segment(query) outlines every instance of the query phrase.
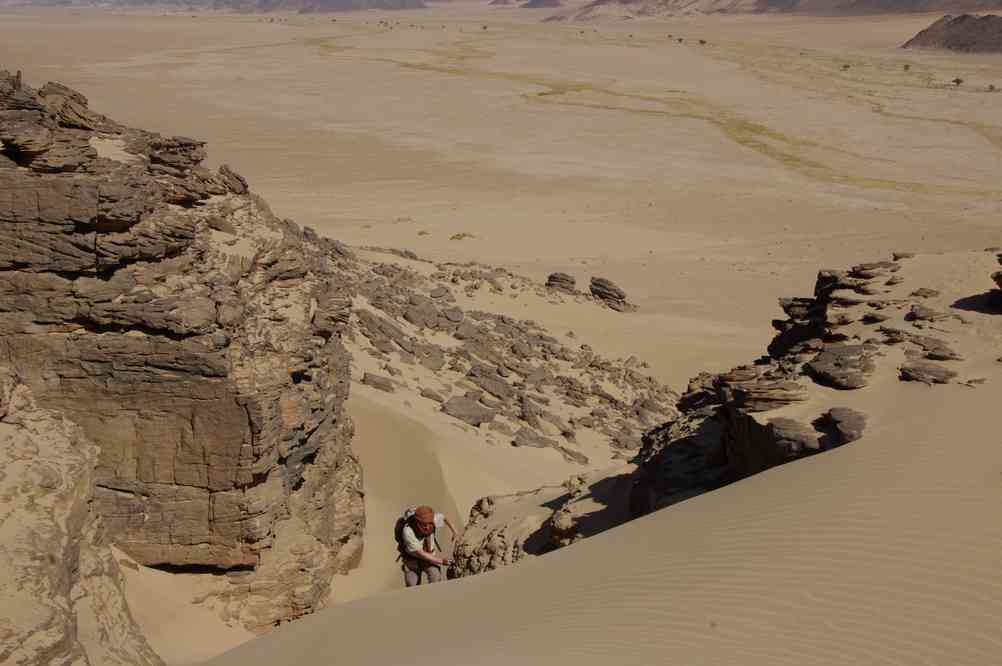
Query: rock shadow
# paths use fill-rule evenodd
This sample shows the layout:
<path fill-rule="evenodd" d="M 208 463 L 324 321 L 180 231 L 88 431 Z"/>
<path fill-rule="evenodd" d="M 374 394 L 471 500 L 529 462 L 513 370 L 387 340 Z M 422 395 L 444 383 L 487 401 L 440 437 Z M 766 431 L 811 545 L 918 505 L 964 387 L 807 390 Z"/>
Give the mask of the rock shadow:
<path fill-rule="evenodd" d="M 952 303 L 951 307 L 956 309 L 994 315 L 1002 315 L 1002 290 L 994 289 L 986 292 L 961 298 Z"/>

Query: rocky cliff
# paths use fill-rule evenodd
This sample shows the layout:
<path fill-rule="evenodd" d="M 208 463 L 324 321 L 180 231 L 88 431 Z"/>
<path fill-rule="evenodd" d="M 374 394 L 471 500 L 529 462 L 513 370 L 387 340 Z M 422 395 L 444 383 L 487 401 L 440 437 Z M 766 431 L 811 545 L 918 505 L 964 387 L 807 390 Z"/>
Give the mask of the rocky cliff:
<path fill-rule="evenodd" d="M 0 71 L 0 356 L 33 392 L 40 406 L 64 413 L 100 449 L 90 492 L 92 505 L 113 542 L 144 565 L 228 573 L 219 594 L 246 625 L 257 630 L 311 611 L 326 597 L 333 572 L 351 567 L 361 553 L 361 472 L 350 448 L 351 422 L 342 408 L 348 392 L 348 356 L 339 339 L 349 307 L 337 274 L 343 258 L 337 246 L 274 216 L 240 176 L 225 166 L 214 173 L 199 165 L 206 155 L 203 142 L 126 128 L 91 110 L 81 94 L 53 82 L 33 90 L 18 75 Z"/>
<path fill-rule="evenodd" d="M 777 333 L 764 357 L 721 374 L 702 374 L 692 380 L 678 402 L 679 417 L 645 433 L 643 448 L 627 465 L 572 477 L 562 484 L 514 495 L 483 498 L 472 510 L 465 533 L 457 546 L 453 577 L 476 574 L 553 550 L 640 516 L 778 466 L 861 440 L 870 422 L 869 406 L 895 400 L 898 383 L 915 382 L 932 386 L 957 382 L 976 390 L 984 380 L 974 375 L 980 365 L 996 362 L 997 327 L 993 318 L 1002 312 L 1002 291 L 995 289 L 975 295 L 951 293 L 960 277 L 972 272 L 1002 288 L 1002 271 L 991 272 L 996 247 L 989 252 L 915 258 L 908 253 L 896 253 L 894 260 L 861 264 L 844 271 L 820 271 L 812 296 L 779 299 L 786 318 L 772 322 Z"/>

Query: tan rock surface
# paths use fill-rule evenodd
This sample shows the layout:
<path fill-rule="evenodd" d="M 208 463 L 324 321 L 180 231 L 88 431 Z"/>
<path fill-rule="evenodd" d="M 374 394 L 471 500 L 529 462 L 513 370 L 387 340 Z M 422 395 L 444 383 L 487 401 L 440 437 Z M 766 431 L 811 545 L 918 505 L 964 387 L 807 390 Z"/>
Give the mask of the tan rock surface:
<path fill-rule="evenodd" d="M 30 390 L 7 367 L 0 367 L 0 536 L 0 587 L 3 606 L 0 615 L 0 662 L 13 665 L 78 664 L 156 665 L 162 663 L 146 642 L 133 619 L 122 593 L 122 576 L 108 546 L 102 522 L 89 505 L 98 450 L 74 424 L 55 411 L 37 407 Z"/>

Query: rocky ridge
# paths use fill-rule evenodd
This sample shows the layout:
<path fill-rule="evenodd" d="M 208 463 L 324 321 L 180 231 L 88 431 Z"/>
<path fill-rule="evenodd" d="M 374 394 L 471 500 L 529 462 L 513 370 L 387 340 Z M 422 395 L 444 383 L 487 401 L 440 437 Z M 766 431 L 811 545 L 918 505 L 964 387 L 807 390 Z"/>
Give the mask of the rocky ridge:
<path fill-rule="evenodd" d="M 350 449 L 351 422 L 342 408 L 349 386 L 348 355 L 338 339 L 346 322 L 338 265 L 348 262 L 335 245 L 274 216 L 237 173 L 225 166 L 213 173 L 200 165 L 205 156 L 204 142 L 127 128 L 91 110 L 83 95 L 57 83 L 31 89 L 18 74 L 0 74 L 0 352 L 42 407 L 63 413 L 100 449 L 88 497 L 110 540 L 143 565 L 222 573 L 218 599 L 225 611 L 256 631 L 309 612 L 325 601 L 333 574 L 351 567 L 361 554 L 361 471 Z"/>
<path fill-rule="evenodd" d="M 967 256 L 916 258 L 909 253 L 896 253 L 893 260 L 861 264 L 844 271 L 821 270 L 812 296 L 779 299 L 786 318 L 772 321 L 777 332 L 765 356 L 721 374 L 704 373 L 692 379 L 678 402 L 679 416 L 646 432 L 642 449 L 628 464 L 572 477 L 561 485 L 513 495 L 482 498 L 470 513 L 469 523 L 456 548 L 452 577 L 473 575 L 558 548 L 632 519 L 782 464 L 839 447 L 864 437 L 870 418 L 863 410 L 866 400 L 853 397 L 879 379 L 882 392 L 892 390 L 890 382 L 920 382 L 931 386 L 951 383 L 976 388 L 984 380 L 964 374 L 987 354 L 998 354 L 987 341 L 997 335 L 988 326 L 972 325 L 972 316 L 1002 314 L 1002 270 L 990 274 L 999 289 L 954 300 L 943 293 L 951 286 L 956 262 L 980 265 L 984 260 Z M 924 274 L 936 275 L 943 289 L 908 282 L 908 261 L 923 261 Z"/>

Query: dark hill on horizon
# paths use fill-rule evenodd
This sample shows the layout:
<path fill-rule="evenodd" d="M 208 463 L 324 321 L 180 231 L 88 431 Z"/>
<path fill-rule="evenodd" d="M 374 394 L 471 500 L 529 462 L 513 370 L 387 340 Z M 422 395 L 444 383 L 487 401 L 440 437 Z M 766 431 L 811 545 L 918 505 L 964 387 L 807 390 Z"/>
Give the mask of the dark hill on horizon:
<path fill-rule="evenodd" d="M 950 13 L 1002 11 L 1002 0 L 597 0 L 561 17 L 568 19 L 586 19 L 613 14 L 644 16 L 723 13 L 728 14 L 757 13 L 796 13 L 828 16 L 938 12 Z"/>
<path fill-rule="evenodd" d="M 1002 52 L 1002 16 L 994 15 L 975 16 L 968 14 L 957 16 L 945 15 L 904 44 L 901 48 L 937 48 L 970 53 L 983 53 Z"/>

